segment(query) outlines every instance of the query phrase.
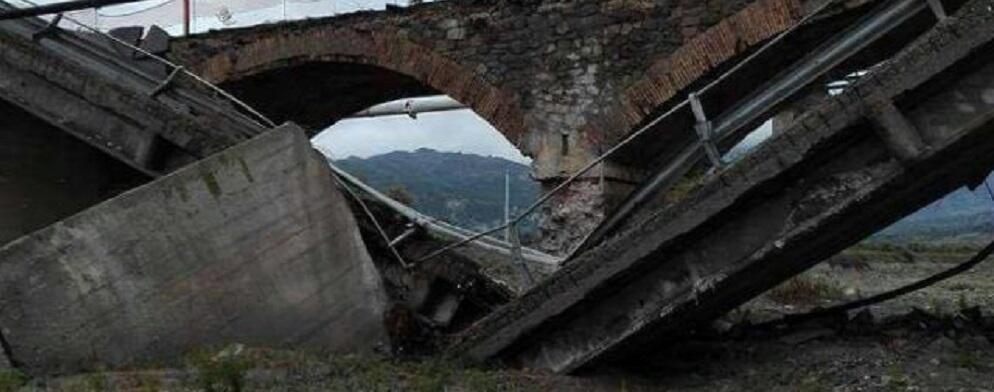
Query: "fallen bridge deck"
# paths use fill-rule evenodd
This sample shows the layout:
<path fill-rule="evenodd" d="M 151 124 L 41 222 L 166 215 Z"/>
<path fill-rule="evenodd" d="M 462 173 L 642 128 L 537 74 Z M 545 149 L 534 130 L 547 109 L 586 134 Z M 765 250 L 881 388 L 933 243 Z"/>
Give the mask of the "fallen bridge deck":
<path fill-rule="evenodd" d="M 617 360 L 646 349 L 729 310 L 957 187 L 979 181 L 994 164 L 994 142 L 991 124 L 994 113 L 994 63 L 985 48 L 994 36 L 994 13 L 984 1 L 971 1 L 842 94 L 826 98 L 802 115 L 787 131 L 773 138 L 743 160 L 713 175 L 682 201 L 649 214 L 649 218 L 582 255 L 520 299 L 500 309 L 464 333 L 450 351 L 478 360 L 494 359 L 567 373 L 603 360 Z"/>

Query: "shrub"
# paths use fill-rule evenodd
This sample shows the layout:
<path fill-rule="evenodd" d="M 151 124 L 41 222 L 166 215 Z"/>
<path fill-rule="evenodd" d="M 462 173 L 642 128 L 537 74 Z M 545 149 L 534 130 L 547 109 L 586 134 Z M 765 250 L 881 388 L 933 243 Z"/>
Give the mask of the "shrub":
<path fill-rule="evenodd" d="M 833 283 L 826 280 L 802 275 L 793 278 L 770 290 L 769 295 L 771 299 L 780 303 L 787 304 L 806 304 L 815 303 L 827 299 L 833 299 L 840 298 L 844 295 L 842 289 Z"/>
<path fill-rule="evenodd" d="M 208 351 L 199 351 L 189 355 L 189 361 L 197 371 L 197 381 L 199 388 L 207 392 L 241 392 L 244 388 L 245 374 L 251 366 L 250 362 L 244 357 L 240 356 L 238 352 L 230 353 L 231 349 L 227 349 L 214 356 Z"/>
<path fill-rule="evenodd" d="M 394 185 L 390 186 L 386 192 L 386 196 L 396 201 L 408 206 L 412 206 L 415 202 L 415 198 L 406 188 L 401 185 Z"/>
<path fill-rule="evenodd" d="M 13 392 L 25 384 L 28 378 L 25 374 L 15 369 L 0 369 L 0 392 Z"/>

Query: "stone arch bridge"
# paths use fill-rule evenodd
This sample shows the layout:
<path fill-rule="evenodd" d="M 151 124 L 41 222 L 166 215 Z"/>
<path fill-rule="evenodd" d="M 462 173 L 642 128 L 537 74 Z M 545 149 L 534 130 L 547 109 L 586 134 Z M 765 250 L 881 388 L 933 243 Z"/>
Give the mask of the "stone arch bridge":
<path fill-rule="evenodd" d="M 701 156 L 697 131 L 702 116 L 721 121 L 809 65 L 824 63 L 826 48 L 859 41 L 868 25 L 881 32 L 819 74 L 736 126 L 744 132 L 772 119 L 778 135 L 739 162 L 704 172 L 683 196 L 657 191 L 625 221 L 517 299 L 498 292 L 449 332 L 453 354 L 570 372 L 651 348 L 745 301 L 959 186 L 977 184 L 994 166 L 990 129 L 994 123 L 994 64 L 991 59 L 994 12 L 987 0 L 796 1 L 581 0 L 568 2 L 448 1 L 413 7 L 233 30 L 171 40 L 155 29 L 117 30 L 116 37 L 167 57 L 226 88 L 276 121 L 293 120 L 313 132 L 369 105 L 405 96 L 444 93 L 468 105 L 535 160 L 535 176 L 551 186 L 639 128 L 650 127 L 588 178 L 572 186 L 548 210 L 551 249 L 563 251 L 640 182 L 689 148 Z M 119 363 L 162 345 L 174 350 L 215 333 L 244 332 L 263 341 L 294 335 L 299 343 L 315 335 L 346 309 L 341 298 L 295 291 L 304 281 L 321 294 L 343 275 L 330 271 L 378 250 L 361 241 L 337 189 L 295 125 L 252 139 L 270 128 L 251 119 L 209 89 L 186 78 L 163 84 L 170 71 L 134 50 L 96 36 L 51 30 L 38 19 L 0 22 L 0 110 L 23 125 L 0 134 L 1 243 L 31 233 L 0 248 L 0 348 L 11 362 L 44 367 L 91 354 L 93 339 L 74 338 L 80 327 L 110 342 L 120 322 L 161 330 L 157 317 L 173 315 L 140 302 L 150 298 L 170 304 L 191 304 L 210 310 L 222 303 L 224 316 L 207 320 L 226 329 L 153 341 L 132 333 L 125 352 L 103 353 Z M 313 328 L 285 319 L 270 328 L 234 328 L 241 313 L 266 321 L 272 314 L 219 289 L 234 284 L 258 296 L 254 283 L 275 277 L 274 288 L 291 288 L 282 295 Z M 453 280 L 439 296 L 422 295 L 433 316 L 452 321 L 462 284 Z M 146 268 L 173 268 L 163 254 L 184 261 L 204 284 L 192 287 L 183 274 L 146 273 Z M 159 180 L 64 220 L 70 215 L 156 176 Z M 376 283 L 387 274 L 367 268 L 356 282 Z M 82 347 L 52 352 L 50 335 Z M 360 254 L 336 265 L 329 256 L 344 248 Z M 826 83 L 852 78 L 840 94 L 827 94 Z M 302 263 L 291 277 L 280 273 L 283 259 Z M 726 150 L 746 135 L 736 130 L 717 146 Z M 49 311 L 75 311 L 54 329 Z M 120 303 L 138 311 L 124 317 L 104 303 Z M 363 311 L 371 325 L 379 325 L 382 308 Z M 687 95 L 708 86 L 698 105 L 685 103 Z M 225 279 L 230 270 L 247 274 L 244 280 Z M 203 268 L 213 259 L 239 264 Z M 240 225 L 244 216 L 257 216 L 249 230 Z M 216 300 L 198 300 L 203 287 Z M 794 29 L 780 41 L 770 39 L 789 28 Z M 289 186 L 268 185 L 258 174 Z M 84 252 L 88 263 L 68 257 Z M 311 269 L 328 275 L 318 283 Z M 143 295 L 121 295 L 122 287 Z M 51 285 L 33 283 L 53 276 Z M 667 121 L 652 121 L 666 111 Z M 274 259 L 269 244 L 281 251 Z"/>
<path fill-rule="evenodd" d="M 636 128 L 753 48 L 796 23 L 821 2 L 808 0 L 733 0 L 711 1 L 588 0 L 525 2 L 503 1 L 446 1 L 381 12 L 366 12 L 334 17 L 213 32 L 170 41 L 169 57 L 224 87 L 279 122 L 289 119 L 316 131 L 363 108 L 392 99 L 439 93 L 448 95 L 472 108 L 534 161 L 534 177 L 550 186 L 570 175 Z M 626 152 L 589 175 L 600 183 L 580 182 L 545 214 L 553 218 L 545 222 L 549 251 L 563 251 L 632 189 L 661 150 L 651 147 Z M 799 56 L 811 40 L 864 12 L 868 1 L 851 1 L 825 14 L 794 41 Z M 711 107 L 720 107 L 751 86 L 748 80 L 726 89 Z"/>

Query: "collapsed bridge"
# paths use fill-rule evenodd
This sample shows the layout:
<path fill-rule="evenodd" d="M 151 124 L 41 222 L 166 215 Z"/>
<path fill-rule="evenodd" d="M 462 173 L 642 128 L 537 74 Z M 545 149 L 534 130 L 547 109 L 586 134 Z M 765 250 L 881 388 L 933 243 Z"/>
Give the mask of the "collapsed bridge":
<path fill-rule="evenodd" d="M 326 260 L 348 272 L 355 260 L 394 287 L 361 286 L 418 310 L 412 317 L 441 326 L 451 342 L 444 350 L 459 356 L 569 372 L 604 361 L 615 361 L 659 345 L 725 312 L 960 186 L 978 184 L 994 165 L 991 120 L 994 113 L 994 59 L 988 54 L 994 33 L 990 2 L 902 0 L 846 3 L 763 0 L 748 4 L 729 2 L 724 19 L 687 34 L 685 45 L 669 52 L 622 92 L 622 98 L 583 115 L 610 117 L 576 122 L 585 139 L 611 146 L 596 153 L 589 149 L 554 177 L 553 196 L 584 182 L 590 169 L 601 163 L 626 166 L 627 190 L 603 207 L 606 217 L 584 241 L 574 238 L 576 251 L 555 271 L 518 296 L 481 273 L 472 253 L 441 261 L 432 258 L 465 242 L 501 256 L 504 263 L 557 261 L 556 257 L 493 240 L 404 211 L 356 182 L 319 172 L 314 186 L 288 187 L 318 198 L 314 201 L 279 192 L 291 208 L 313 208 L 331 197 L 327 189 L 360 190 L 374 207 L 352 204 L 366 240 L 308 254 L 315 266 Z M 4 39 L 12 42 L 2 64 L 21 80 L 2 84 L 0 94 L 41 119 L 94 144 L 148 176 L 169 175 L 121 198 L 138 198 L 176 175 L 194 179 L 194 164 L 241 170 L 225 147 L 251 139 L 262 149 L 267 116 L 308 121 L 320 107 L 286 113 L 279 102 L 262 105 L 261 113 L 215 97 L 224 92 L 190 82 L 162 83 L 174 74 L 121 42 L 49 34 L 40 21 L 3 22 Z M 462 9 L 474 15 L 506 15 L 520 6 L 450 2 L 379 17 L 374 13 L 329 20 L 208 34 L 167 45 L 153 35 L 130 34 L 132 44 L 181 60 L 214 82 L 234 75 L 230 87 L 252 102 L 253 90 L 285 77 L 280 65 L 314 67 L 306 58 L 332 64 L 370 64 L 408 75 L 371 76 L 376 70 L 349 65 L 357 81 L 367 77 L 386 83 L 383 90 L 446 92 L 499 124 L 529 123 L 529 114 L 508 121 L 507 101 L 530 107 L 530 98 L 498 99 L 508 89 L 480 90 L 512 76 L 467 74 L 454 60 L 463 49 L 458 42 L 443 45 L 441 58 L 418 58 L 417 46 L 363 30 L 396 23 L 416 40 L 462 28 L 450 41 L 473 39 L 474 24 L 445 23 L 443 16 Z M 5 302 L 0 302 L 0 335 L 11 361 L 42 368 L 83 360 L 78 352 L 51 354 L 39 348 L 63 330 L 38 322 L 45 314 L 19 313 L 19 300 L 46 293 L 17 282 L 31 282 L 27 275 L 0 273 Z M 93 241 L 61 223 L 13 243 L 0 250 L 0 262 L 26 270 L 23 263 L 71 263 L 45 247 L 59 245 L 90 251 Z M 146 343 L 138 333 L 126 351 L 100 354 L 120 362 L 166 347 L 175 351 L 201 340 L 195 333 Z M 771 119 L 776 135 L 739 161 L 727 164 L 721 156 L 752 130 Z M 383 228 L 375 217 L 396 213 L 405 217 L 391 227 L 415 221 L 437 236 L 397 249 L 407 229 Z M 202 174 L 200 194 L 235 202 L 254 193 L 227 192 L 229 184 Z M 250 341 L 265 343 L 288 335 L 308 337 L 288 325 L 241 336 L 236 322 L 225 328 Z M 225 290 L 211 290 L 231 318 L 267 316 L 253 303 L 227 303 Z M 407 296 L 408 259 L 456 290 L 428 282 Z M 318 302 L 301 302 L 317 313 L 359 301 L 330 295 Z M 119 197 L 72 218 L 96 220 L 114 204 L 129 208 Z M 316 285 L 317 291 L 331 282 L 300 275 L 272 286 Z M 303 168 L 315 168 L 296 135 L 293 149 Z M 405 324 L 383 306 L 369 313 L 395 326 Z M 317 39 L 338 34 L 357 38 L 356 48 Z M 356 249 L 373 254 L 368 263 L 357 256 L 332 256 L 336 249 Z M 319 241 L 325 227 L 304 225 L 290 227 Z M 335 116 L 358 110 L 383 96 L 345 105 Z M 263 224 L 252 231 L 261 242 L 277 241 Z M 244 180 L 254 184 L 255 165 L 242 162 Z M 51 283 L 53 287 L 90 278 L 72 274 Z M 44 105 L 50 94 L 58 94 L 73 105 Z M 669 190 L 689 177 L 695 181 L 682 195 Z M 197 293 L 182 276 L 176 281 L 178 293 Z M 99 335 L 108 333 L 105 324 L 80 323 Z M 225 215 L 215 227 L 219 232 L 238 223 Z M 465 297 L 474 303 L 459 317 L 456 305 Z M 145 304 L 127 302 L 128 308 L 145 315 Z M 540 167 L 550 151 L 534 148 Z M 265 274 L 247 274 L 247 282 L 266 281 Z M 441 32 L 418 29 L 419 24 L 445 27 Z M 308 323 L 335 325 L 334 316 Z M 221 259 L 236 263 L 246 260 L 237 254 Z M 319 208 L 323 220 L 340 215 Z M 310 341 L 302 338 L 285 341 L 292 346 Z M 467 95 L 469 90 L 492 91 L 479 96 Z M 544 12 L 567 12 L 542 4 Z M 238 47 L 221 49 L 234 40 Z"/>

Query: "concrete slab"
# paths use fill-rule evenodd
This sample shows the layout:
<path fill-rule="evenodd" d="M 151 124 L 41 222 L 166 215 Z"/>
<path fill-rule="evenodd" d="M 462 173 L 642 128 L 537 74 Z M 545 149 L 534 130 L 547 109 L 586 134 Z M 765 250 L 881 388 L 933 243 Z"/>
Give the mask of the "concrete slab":
<path fill-rule="evenodd" d="M 326 351 L 367 351 L 389 343 L 382 321 L 387 298 L 345 199 L 334 185 L 324 161 L 316 155 L 300 127 L 286 125 L 13 242 L 0 249 L 0 332 L 9 346 L 10 358 L 32 374 L 84 370 L 100 365 L 115 366 L 137 361 L 168 360 L 189 350 L 237 342 L 256 346 L 305 348 Z"/>

